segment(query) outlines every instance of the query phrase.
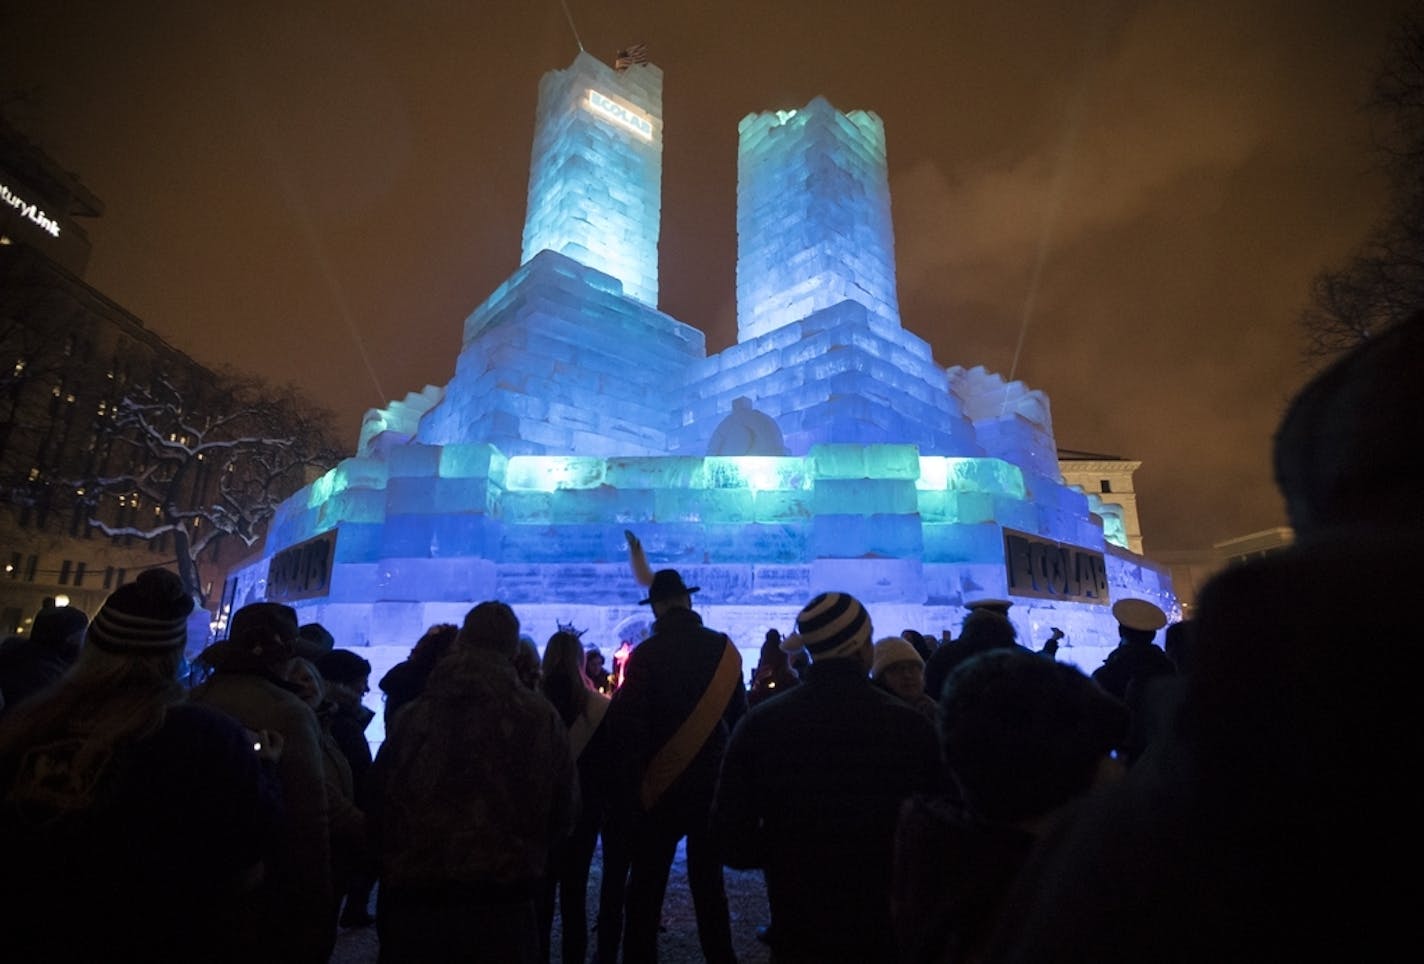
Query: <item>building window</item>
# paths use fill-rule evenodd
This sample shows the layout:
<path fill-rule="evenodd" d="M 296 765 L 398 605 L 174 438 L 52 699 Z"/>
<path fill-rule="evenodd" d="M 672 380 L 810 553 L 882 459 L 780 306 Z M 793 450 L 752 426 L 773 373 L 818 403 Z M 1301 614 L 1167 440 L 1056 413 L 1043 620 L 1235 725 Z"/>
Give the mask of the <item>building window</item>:
<path fill-rule="evenodd" d="M 25 580 L 29 582 L 34 582 L 36 577 L 38 566 L 38 555 L 33 554 L 28 557 L 25 566 Z"/>
<path fill-rule="evenodd" d="M 72 568 L 72 561 L 67 559 L 62 562 L 58 578 L 58 584 L 62 586 L 68 585 Z"/>
<path fill-rule="evenodd" d="M 16 552 L 12 552 L 10 556 L 10 560 L 5 569 L 6 572 L 12 580 L 19 580 L 23 559 L 21 553 Z"/>
<path fill-rule="evenodd" d="M 1104 479 L 1100 481 L 1100 489 L 1101 493 L 1108 494 L 1112 493 L 1111 480 Z"/>
<path fill-rule="evenodd" d="M 76 564 L 73 585 L 76 587 L 81 587 L 86 573 L 86 563 L 81 561 Z"/>

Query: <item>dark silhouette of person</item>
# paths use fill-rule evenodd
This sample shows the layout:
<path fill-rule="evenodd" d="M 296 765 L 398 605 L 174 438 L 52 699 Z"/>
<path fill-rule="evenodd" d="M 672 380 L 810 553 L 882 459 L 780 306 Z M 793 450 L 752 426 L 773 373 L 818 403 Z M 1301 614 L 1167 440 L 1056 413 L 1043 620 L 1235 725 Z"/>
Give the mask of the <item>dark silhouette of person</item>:
<path fill-rule="evenodd" d="M 1158 704 L 1170 703 L 1176 692 L 1157 684 L 1176 675 L 1176 665 L 1154 642 L 1156 634 L 1167 622 L 1167 617 L 1161 608 L 1147 600 L 1127 597 L 1114 603 L 1112 612 L 1119 625 L 1119 643 L 1092 675 L 1092 679 L 1106 691 L 1127 704 L 1133 716 L 1132 732 L 1123 747 L 1125 762 L 1131 764 L 1139 757 L 1157 728 Z"/>
<path fill-rule="evenodd" d="M 955 667 L 979 653 L 998 648 L 1013 648 L 1018 646 L 1016 630 L 1006 613 L 1011 603 L 997 599 L 977 601 L 971 604 L 958 639 L 943 644 L 935 650 L 925 668 L 925 691 L 936 702 L 942 694 L 944 682 Z"/>
<path fill-rule="evenodd" d="M 1025 870 L 986 961 L 1394 960 L 1414 940 L 1418 890 L 1400 877 L 1424 849 L 1419 815 L 1424 797 L 1413 763 L 1424 756 L 1417 706 L 1424 651 L 1417 643 L 1407 574 L 1424 536 L 1417 481 L 1424 472 L 1424 311 L 1408 320 L 1374 337 L 1318 375 L 1292 400 L 1275 436 L 1275 472 L 1297 540 L 1283 551 L 1228 568 L 1205 585 L 1198 600 L 1195 646 L 1179 703 L 1160 739 L 1153 740 L 1117 789 L 1090 797 L 1075 819 L 1050 838 Z"/>
<path fill-rule="evenodd" d="M 791 667 L 789 657 L 781 648 L 782 639 L 779 631 L 773 628 L 767 631 L 760 651 L 758 663 L 752 674 L 752 685 L 747 697 L 749 706 L 753 706 L 771 697 L 787 691 L 800 682 L 800 677 Z"/>
<path fill-rule="evenodd" d="M 75 663 L 89 621 L 86 612 L 75 607 L 54 605 L 53 600 L 46 600 L 46 604 L 35 614 L 28 636 L 13 636 L 0 643 L 0 715 L 15 708 L 35 694 L 54 684 Z"/>
<path fill-rule="evenodd" d="M 256 900 L 258 913 L 268 918 L 260 954 L 301 961 L 324 961 L 330 956 L 336 937 L 335 895 L 332 886 L 330 836 L 333 802 L 326 789 L 327 763 L 324 756 L 322 729 L 317 717 L 286 676 L 299 637 L 296 610 L 280 603 L 259 602 L 243 606 L 232 615 L 228 638 L 206 648 L 198 658 L 214 669 L 210 677 L 191 691 L 190 700 L 231 715 L 251 731 L 280 733 L 284 745 L 276 766 L 284 812 L 282 841 L 274 850 Z"/>
<path fill-rule="evenodd" d="M 314 664 L 327 685 L 325 694 L 330 706 L 326 724 L 333 739 L 350 769 L 354 803 L 364 809 L 367 799 L 367 777 L 373 761 L 365 731 L 375 714 L 362 702 L 369 689 L 371 665 L 364 657 L 348 649 L 332 649 L 319 657 Z M 338 897 L 344 904 L 337 922 L 344 927 L 367 927 L 375 920 L 368 907 L 375 880 L 374 864 L 356 855 L 345 875 L 347 885 Z"/>
<path fill-rule="evenodd" d="M 923 663 L 927 663 L 933 654 L 936 646 L 922 634 L 916 630 L 906 628 L 899 635 L 913 646 Z"/>
<path fill-rule="evenodd" d="M 585 658 L 578 633 L 561 629 L 548 639 L 542 661 L 542 690 L 568 729 L 570 744 L 578 769 L 581 805 L 578 820 L 571 835 L 553 848 L 540 902 L 541 947 L 543 959 L 549 957 L 554 904 L 557 896 L 561 926 L 561 951 L 563 964 L 583 964 L 587 955 L 588 933 L 586 894 L 593 855 L 605 812 L 611 759 L 607 727 L 603 726 L 610 699 L 598 691 L 583 669 Z"/>
<path fill-rule="evenodd" d="M 596 647 L 591 646 L 587 649 L 584 659 L 584 672 L 597 691 L 605 695 L 609 694 L 611 689 L 609 672 L 605 667 L 605 659 L 601 650 Z"/>
<path fill-rule="evenodd" d="M 1119 778 L 1123 769 L 1112 755 L 1128 733 L 1129 710 L 1076 669 L 1019 649 L 995 649 L 967 660 L 950 673 L 939 708 L 940 746 L 953 793 L 915 796 L 902 809 L 897 830 L 894 911 L 902 964 L 974 961 L 997 918 L 1004 897 L 1039 837 L 1060 817 L 1066 805 L 1098 783 Z"/>
<path fill-rule="evenodd" d="M 809 653 L 811 661 L 801 685 L 750 710 L 733 735 L 717 790 L 712 823 L 725 861 L 734 868 L 764 870 L 771 918 L 767 939 L 775 960 L 784 964 L 873 964 L 897 960 L 890 910 L 890 886 L 894 829 L 900 805 L 913 793 L 935 791 L 942 783 L 934 727 L 920 711 L 870 682 L 873 625 L 864 607 L 850 594 L 834 592 L 817 595 L 799 612 L 796 631 L 782 645 Z"/>
<path fill-rule="evenodd" d="M 0 727 L 0 904 L 4 908 L 4 956 L 7 961 L 246 961 L 252 943 L 243 927 L 271 925 L 236 913 L 264 872 L 264 858 L 280 817 L 275 788 L 264 777 L 252 735 L 228 715 L 188 702 L 178 677 L 193 602 L 174 573 L 152 568 L 112 593 L 97 612 L 71 672 L 8 716 Z"/>
<path fill-rule="evenodd" d="M 404 706 L 422 693 L 433 668 L 449 650 L 458 633 L 458 628 L 452 624 L 437 624 L 429 628 L 417 642 L 406 659 L 392 667 L 378 683 L 385 699 L 383 718 L 387 731 L 396 713 Z"/>
<path fill-rule="evenodd" d="M 723 753 L 731 732 L 747 709 L 740 657 L 727 636 L 707 628 L 691 606 L 691 596 L 699 588 L 686 586 L 677 570 L 667 569 L 655 573 L 643 603 L 651 606 L 655 617 L 652 634 L 638 645 L 627 662 L 622 683 L 613 696 L 607 717 L 616 774 L 605 841 L 611 833 L 626 833 L 630 860 L 625 905 L 624 962 L 639 964 L 657 961 L 657 935 L 668 877 L 678 842 L 686 837 L 688 876 L 704 958 L 713 964 L 735 961 L 721 863 L 710 836 L 709 812 Z M 602 929 L 611 925 L 600 910 L 600 943 L 609 936 Z"/>
<path fill-rule="evenodd" d="M 451 649 L 430 676 L 423 693 L 397 714 L 372 768 L 369 819 L 381 868 L 376 911 L 382 961 L 482 960 L 534 964 L 539 960 L 539 931 L 536 905 L 552 848 L 572 831 L 578 811 L 578 781 L 566 727 L 549 701 L 519 680 L 513 661 L 519 641 L 519 620 L 505 603 L 490 600 L 471 608 Z"/>
<path fill-rule="evenodd" d="M 1155 634 L 1167 624 L 1166 614 L 1155 604 L 1143 599 L 1127 598 L 1115 602 L 1111 611 L 1119 626 L 1119 644 L 1092 675 L 1092 679 L 1120 701 L 1126 699 L 1129 687 L 1136 683 L 1140 688 L 1148 679 L 1176 674 L 1176 667 L 1162 650 L 1154 644 Z"/>

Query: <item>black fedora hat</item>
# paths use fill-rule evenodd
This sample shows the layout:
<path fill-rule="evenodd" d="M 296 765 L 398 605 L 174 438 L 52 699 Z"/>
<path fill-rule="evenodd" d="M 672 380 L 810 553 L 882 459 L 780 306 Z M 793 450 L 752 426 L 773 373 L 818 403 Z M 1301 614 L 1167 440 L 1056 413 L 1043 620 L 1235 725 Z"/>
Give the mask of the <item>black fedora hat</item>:
<path fill-rule="evenodd" d="M 670 598 L 687 595 L 698 592 L 700 587 L 689 587 L 685 585 L 679 571 L 672 569 L 664 569 L 655 573 L 648 590 L 648 596 L 640 601 L 640 604 L 650 604 Z"/>

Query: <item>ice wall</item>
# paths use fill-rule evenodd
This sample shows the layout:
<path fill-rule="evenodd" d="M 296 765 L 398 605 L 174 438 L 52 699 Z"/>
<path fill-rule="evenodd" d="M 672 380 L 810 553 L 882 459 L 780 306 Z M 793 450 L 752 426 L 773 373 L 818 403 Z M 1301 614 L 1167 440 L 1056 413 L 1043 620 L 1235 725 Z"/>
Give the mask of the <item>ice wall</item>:
<path fill-rule="evenodd" d="M 927 343 L 852 301 L 841 302 L 742 342 L 693 367 L 683 399 L 682 425 L 675 438 L 678 451 L 706 453 L 711 436 L 739 396 L 751 399 L 756 409 L 775 419 L 790 454 L 804 454 L 817 444 L 917 444 L 924 454 L 970 456 L 985 454 Z"/>
<path fill-rule="evenodd" d="M 332 617 L 367 620 L 373 604 L 386 615 L 359 627 L 362 637 L 387 642 L 404 625 L 398 615 L 497 597 L 518 605 L 635 608 L 642 590 L 631 580 L 623 531 L 636 531 L 655 564 L 675 566 L 702 588 L 700 605 L 793 607 L 825 588 L 847 589 L 870 603 L 954 607 L 975 595 L 1006 593 L 1003 541 L 1004 528 L 1103 551 L 1106 542 L 1082 492 L 1029 474 L 1003 459 L 925 456 L 913 445 L 819 445 L 804 456 L 679 457 L 506 456 L 491 444 L 420 445 L 412 442 L 376 459 L 350 458 L 286 503 L 272 526 L 271 541 L 287 546 L 334 528 L 339 529 L 332 590 L 321 604 Z M 1139 567 L 1129 579 L 1146 579 Z"/>
<path fill-rule="evenodd" d="M 878 116 L 865 110 L 842 113 L 818 96 L 803 108 L 748 115 L 739 124 L 737 228 L 738 232 L 737 298 L 739 342 L 752 338 L 848 299 L 888 322 L 899 325 L 884 127 Z"/>
<path fill-rule="evenodd" d="M 947 370 L 950 391 L 959 401 L 966 417 L 972 421 L 975 438 L 986 454 L 1010 460 L 1031 471 L 1050 479 L 1061 482 L 1049 400 L 1043 391 L 1029 389 L 1022 381 L 1007 381 L 1003 376 L 989 372 L 981 365 L 971 369 L 955 366 Z"/>
<path fill-rule="evenodd" d="M 693 365 L 705 359 L 704 333 L 623 294 L 619 280 L 551 251 L 543 251 L 522 267 L 466 320 L 462 350 L 443 400 L 423 417 L 415 440 L 425 444 L 442 445 L 476 440 L 496 445 L 507 454 L 663 454 L 681 417 L 675 400 Z"/>
<path fill-rule="evenodd" d="M 409 441 L 416 433 L 421 418 L 444 397 L 444 388 L 428 385 L 420 392 L 409 392 L 404 399 L 391 401 L 385 408 L 375 408 L 368 410 L 364 416 L 357 447 L 357 455 L 370 455 L 381 449 Z"/>
<path fill-rule="evenodd" d="M 628 296 L 653 307 L 657 305 L 662 141 L 662 71 L 654 65 L 635 65 L 619 72 L 582 51 L 567 69 L 548 72 L 540 83 L 521 262 L 528 262 L 543 250 L 555 251 L 621 280 Z"/>

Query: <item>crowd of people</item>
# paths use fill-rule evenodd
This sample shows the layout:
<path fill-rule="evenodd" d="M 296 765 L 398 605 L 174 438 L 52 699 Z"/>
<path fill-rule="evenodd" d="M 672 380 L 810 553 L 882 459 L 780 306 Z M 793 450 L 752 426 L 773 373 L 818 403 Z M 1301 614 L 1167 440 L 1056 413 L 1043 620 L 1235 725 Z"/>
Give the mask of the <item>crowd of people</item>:
<path fill-rule="evenodd" d="M 479 602 L 458 626 L 433 625 L 383 680 L 387 737 L 373 760 L 365 736 L 371 664 L 281 603 L 252 603 L 233 614 L 228 637 L 183 665 L 190 600 L 173 574 L 155 568 L 114 592 L 93 617 L 59 606 L 39 613 L 30 637 L 0 644 L 0 903 L 6 961 L 328 961 L 339 927 L 377 927 L 381 961 L 655 962 L 670 867 L 682 842 L 701 953 L 713 964 L 736 961 L 722 868 L 761 870 L 769 903 L 758 935 L 777 964 L 1385 958 L 1406 936 L 1421 793 L 1408 761 L 1420 758 L 1410 696 L 1422 652 L 1403 628 L 1396 594 L 1409 579 L 1421 520 L 1412 489 L 1420 461 L 1419 428 L 1391 416 L 1418 410 L 1424 316 L 1366 345 L 1314 380 L 1292 404 L 1276 437 L 1276 471 L 1298 539 L 1290 550 L 1225 571 L 1202 592 L 1196 620 L 1174 625 L 1148 600 L 1117 600 L 1118 646 L 1091 676 L 1054 659 L 1060 631 L 1036 649 L 1017 640 L 1007 600 L 979 600 L 941 641 L 910 631 L 878 638 L 866 607 L 848 592 L 823 592 L 806 602 L 788 636 L 770 629 L 750 673 L 729 637 L 704 622 L 679 571 L 663 568 L 646 581 L 653 631 L 619 667 L 616 688 L 575 627 L 561 625 L 539 651 L 505 602 Z M 596 908 L 585 900 L 595 856 L 603 861 Z"/>

